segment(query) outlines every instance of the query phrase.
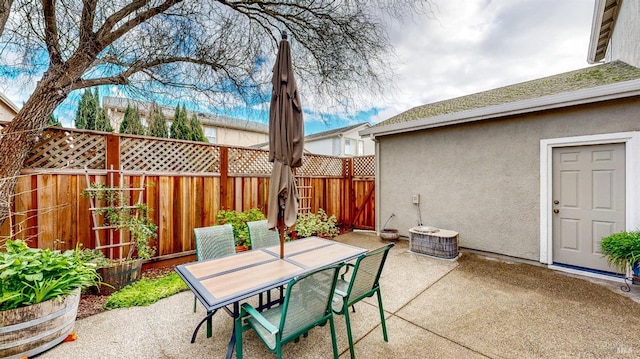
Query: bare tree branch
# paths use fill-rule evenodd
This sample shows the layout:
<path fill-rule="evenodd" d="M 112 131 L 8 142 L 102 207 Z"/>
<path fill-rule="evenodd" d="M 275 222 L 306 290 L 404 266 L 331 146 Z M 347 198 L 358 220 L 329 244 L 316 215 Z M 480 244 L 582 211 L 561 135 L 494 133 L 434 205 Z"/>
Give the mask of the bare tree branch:
<path fill-rule="evenodd" d="M 393 74 L 389 64 L 393 51 L 385 30 L 383 18 L 430 10 L 430 0 L 312 0 L 308 1 L 204 0 L 0 0 L 0 66 L 18 71 L 30 80 L 38 79 L 35 89 L 16 117 L 0 133 L 0 218 L 5 218 L 15 185 L 15 177 L 52 111 L 74 90 L 97 85 L 125 85 L 146 94 L 185 95 L 204 97 L 213 105 L 240 104 L 254 105 L 269 93 L 269 78 L 281 30 L 289 31 L 300 91 L 317 101 L 345 103 L 344 97 L 354 98 L 363 93 L 382 94 Z"/>
<path fill-rule="evenodd" d="M 48 51 L 51 64 L 58 64 L 61 62 L 61 58 L 58 37 L 58 33 L 56 20 L 55 7 L 55 0 L 44 0 L 43 3 L 43 11 L 45 22 L 45 42 L 47 46 Z"/>

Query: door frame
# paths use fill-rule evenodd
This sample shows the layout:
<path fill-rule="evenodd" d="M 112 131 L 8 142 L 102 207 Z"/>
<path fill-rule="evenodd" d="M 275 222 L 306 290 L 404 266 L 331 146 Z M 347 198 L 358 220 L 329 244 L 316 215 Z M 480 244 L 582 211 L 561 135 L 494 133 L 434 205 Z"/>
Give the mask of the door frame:
<path fill-rule="evenodd" d="M 552 153 L 554 148 L 589 145 L 625 143 L 625 197 L 626 201 L 625 212 L 626 230 L 635 230 L 640 228 L 640 186 L 633 186 L 633 179 L 640 180 L 640 132 L 625 132 L 546 139 L 540 140 L 540 262 L 549 265 L 553 264 L 552 208 Z"/>

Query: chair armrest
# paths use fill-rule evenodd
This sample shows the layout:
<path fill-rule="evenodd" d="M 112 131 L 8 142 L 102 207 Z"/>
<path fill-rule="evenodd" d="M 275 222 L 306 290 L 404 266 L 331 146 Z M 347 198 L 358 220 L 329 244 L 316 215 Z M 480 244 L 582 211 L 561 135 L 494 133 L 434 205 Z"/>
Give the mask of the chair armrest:
<path fill-rule="evenodd" d="M 345 280 L 345 275 L 350 271 L 348 270 L 352 267 L 355 267 L 355 265 L 351 263 L 346 263 L 344 267 L 345 267 L 345 271 L 340 276 L 342 280 Z"/>
<path fill-rule="evenodd" d="M 340 295 L 338 296 L 344 297 L 348 294 L 347 293 L 342 291 L 338 289 L 336 289 L 335 292 L 335 294 Z"/>
<path fill-rule="evenodd" d="M 241 314 L 245 313 L 249 314 L 253 318 L 268 331 L 273 335 L 274 335 L 280 330 L 270 322 L 258 311 L 248 303 L 244 303 L 241 307 L 241 311 L 240 316 L 244 316 Z"/>

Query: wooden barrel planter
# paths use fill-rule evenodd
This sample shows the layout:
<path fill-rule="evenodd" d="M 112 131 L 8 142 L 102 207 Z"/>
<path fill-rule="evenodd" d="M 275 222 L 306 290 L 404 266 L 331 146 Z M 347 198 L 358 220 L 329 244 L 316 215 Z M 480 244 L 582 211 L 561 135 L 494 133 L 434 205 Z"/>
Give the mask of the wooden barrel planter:
<path fill-rule="evenodd" d="M 60 343 L 72 332 L 76 318 L 80 295 L 80 289 L 76 289 L 72 294 L 66 296 L 61 300 L 55 299 L 33 305 L 0 312 L 2 327 L 0 327 L 0 358 L 20 358 L 29 357 L 43 352 Z"/>
<path fill-rule="evenodd" d="M 138 281 L 141 277 L 142 260 L 127 260 L 114 263 L 114 264 L 108 267 L 98 268 L 97 271 L 101 278 L 101 282 L 108 285 L 100 285 L 97 289 L 93 288 L 90 292 L 101 295 L 109 295 L 123 288 L 128 285 Z"/>

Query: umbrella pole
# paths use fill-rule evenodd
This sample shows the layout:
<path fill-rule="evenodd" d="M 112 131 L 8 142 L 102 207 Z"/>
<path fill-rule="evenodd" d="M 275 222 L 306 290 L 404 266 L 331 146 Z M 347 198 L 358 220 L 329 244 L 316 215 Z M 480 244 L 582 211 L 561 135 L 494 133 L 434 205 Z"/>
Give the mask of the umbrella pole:
<path fill-rule="evenodd" d="M 284 218 L 284 210 L 281 208 L 279 211 L 277 225 L 279 233 L 280 245 L 280 259 L 284 259 L 284 233 L 285 229 Z"/>

